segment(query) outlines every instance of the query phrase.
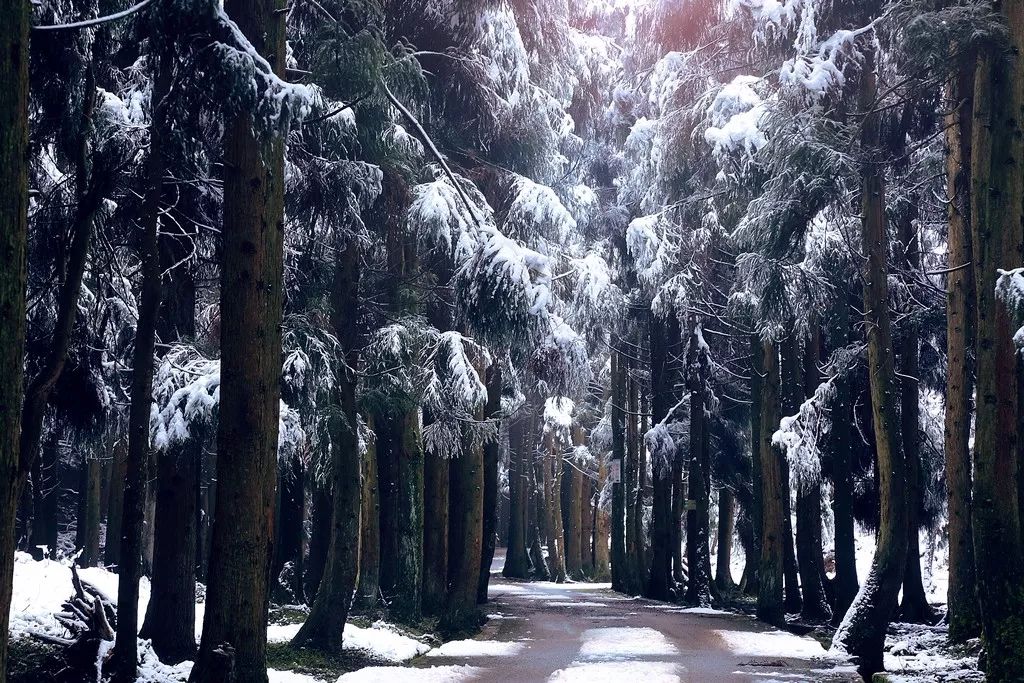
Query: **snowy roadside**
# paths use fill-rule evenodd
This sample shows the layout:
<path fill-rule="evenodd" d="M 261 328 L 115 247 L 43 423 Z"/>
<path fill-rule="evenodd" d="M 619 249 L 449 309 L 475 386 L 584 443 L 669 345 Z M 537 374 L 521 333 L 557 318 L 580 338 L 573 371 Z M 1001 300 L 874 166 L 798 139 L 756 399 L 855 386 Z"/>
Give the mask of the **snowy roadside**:
<path fill-rule="evenodd" d="M 18 553 L 15 560 L 13 590 L 9 627 L 13 648 L 17 650 L 17 640 L 33 639 L 33 634 L 61 637 L 68 633 L 53 615 L 62 610 L 62 604 L 73 592 L 70 564 L 52 560 L 35 561 L 26 553 Z M 426 653 L 431 649 L 430 645 L 402 633 L 392 625 L 379 620 L 366 628 L 349 623 L 345 626 L 344 647 L 347 652 L 357 653 L 374 662 L 399 664 Z M 186 661 L 174 666 L 161 663 L 154 653 L 148 640 L 139 639 L 140 666 L 137 681 L 141 683 L 184 683 L 187 679 L 193 663 Z M 78 570 L 80 578 L 96 587 L 111 603 L 117 604 L 118 575 L 103 568 L 88 568 Z M 270 683 L 322 683 L 323 679 L 289 670 L 268 669 Z M 268 644 L 285 644 L 298 630 L 300 624 L 268 624 Z M 139 615 L 144 615 L 150 596 L 149 581 L 144 577 L 140 583 Z M 200 635 L 205 605 L 200 602 L 196 604 L 196 635 Z"/>

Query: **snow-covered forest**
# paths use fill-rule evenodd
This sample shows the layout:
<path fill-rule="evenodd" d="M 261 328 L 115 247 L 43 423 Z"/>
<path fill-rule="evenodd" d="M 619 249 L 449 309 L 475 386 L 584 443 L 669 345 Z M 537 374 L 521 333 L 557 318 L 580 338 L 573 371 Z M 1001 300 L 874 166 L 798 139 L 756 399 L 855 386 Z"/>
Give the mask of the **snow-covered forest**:
<path fill-rule="evenodd" d="M 140 0 L 0 0 L 0 616 L 0 681 L 276 682 L 438 680 L 755 680 L 1024 681 L 1024 163 L 1024 0 Z M 582 642 L 560 658 L 553 623 Z M 686 647 L 707 640 L 718 655 L 696 656 Z"/>

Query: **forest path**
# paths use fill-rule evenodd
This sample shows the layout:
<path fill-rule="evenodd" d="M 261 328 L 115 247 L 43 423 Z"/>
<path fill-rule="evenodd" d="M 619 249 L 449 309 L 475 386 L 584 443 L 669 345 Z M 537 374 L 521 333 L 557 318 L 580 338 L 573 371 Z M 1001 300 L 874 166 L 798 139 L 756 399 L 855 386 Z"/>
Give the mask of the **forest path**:
<path fill-rule="evenodd" d="M 653 601 L 631 598 L 610 591 L 610 584 L 530 582 L 509 582 L 499 575 L 504 556 L 495 557 L 487 612 L 491 618 L 475 639 L 450 643 L 415 661 L 416 668 L 443 666 L 434 672 L 459 671 L 458 680 L 507 682 L 600 683 L 607 681 L 654 683 L 691 683 L 745 681 L 856 681 L 851 668 L 825 658 L 825 649 L 813 639 L 778 631 L 745 616 L 709 610 L 695 610 Z M 435 680 L 428 673 L 423 680 Z"/>

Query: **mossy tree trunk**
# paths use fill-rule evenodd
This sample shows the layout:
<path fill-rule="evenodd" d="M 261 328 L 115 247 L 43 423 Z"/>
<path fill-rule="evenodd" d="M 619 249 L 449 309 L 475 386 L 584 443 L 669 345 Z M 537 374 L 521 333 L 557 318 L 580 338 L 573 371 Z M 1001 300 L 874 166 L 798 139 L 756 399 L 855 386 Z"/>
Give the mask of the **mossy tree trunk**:
<path fill-rule="evenodd" d="M 984 664 L 988 681 L 1024 681 L 1024 548 L 1022 544 L 1019 499 L 1019 382 L 1018 361 L 1012 338 L 1016 325 L 995 292 L 996 270 L 1019 267 L 1022 261 L 1022 191 L 1024 187 L 1024 134 L 1021 129 L 1024 100 L 1024 63 L 1020 60 L 1024 39 L 1024 1 L 1010 0 L 999 5 L 1009 27 L 1009 49 L 990 49 L 979 58 L 974 94 L 974 120 L 972 146 L 972 185 L 971 224 L 975 282 L 977 395 L 972 511 L 977 589 L 985 651 Z"/>
<path fill-rule="evenodd" d="M 895 607 L 905 568 L 907 545 L 906 471 L 897 406 L 897 385 L 890 325 L 887 260 L 889 255 L 884 174 L 872 155 L 880 149 L 880 113 L 876 110 L 877 80 L 874 47 L 865 47 L 859 106 L 867 114 L 862 124 L 862 137 L 861 196 L 863 243 L 866 257 L 862 275 L 872 410 L 876 446 L 881 510 L 876 550 L 869 574 L 834 636 L 833 645 L 847 652 L 856 659 L 860 673 L 867 677 L 882 669 L 882 654 L 886 630 Z"/>
<path fill-rule="evenodd" d="M 269 564 L 273 549 L 274 488 L 276 483 L 282 341 L 280 331 L 283 299 L 284 169 L 284 140 L 279 135 L 257 140 L 250 115 L 230 119 L 225 125 L 221 295 L 221 398 L 218 415 L 217 486 L 207 582 L 206 607 L 200 649 L 189 680 L 207 683 L 222 680 L 224 659 L 220 654 L 226 644 L 234 649 L 233 667 L 236 683 L 266 683 L 266 634 Z M 285 69 L 285 6 L 280 0 L 226 0 L 225 10 L 281 78 Z"/>
<path fill-rule="evenodd" d="M 947 602 L 950 641 L 957 643 L 963 642 L 980 634 L 971 515 L 971 466 L 970 437 L 974 390 L 975 292 L 971 219 L 972 211 L 971 191 L 975 56 L 973 52 L 959 61 L 959 67 L 951 77 L 947 86 L 946 146 L 948 151 L 946 161 L 948 205 L 948 265 L 952 270 L 946 275 L 947 379 L 945 400 L 944 445 L 948 522 L 949 564 Z"/>
<path fill-rule="evenodd" d="M 332 654 L 341 654 L 343 631 L 350 607 L 358 573 L 360 526 L 360 465 L 357 396 L 357 375 L 360 362 L 360 349 L 363 342 L 358 323 L 360 263 L 360 253 L 357 239 L 348 239 L 338 256 L 331 293 L 331 323 L 344 355 L 344 364 L 340 363 L 336 373 L 339 379 L 334 389 L 332 416 L 330 420 L 332 465 L 331 470 L 332 502 L 331 535 L 323 574 L 308 617 L 292 641 L 293 646 L 310 648 Z"/>

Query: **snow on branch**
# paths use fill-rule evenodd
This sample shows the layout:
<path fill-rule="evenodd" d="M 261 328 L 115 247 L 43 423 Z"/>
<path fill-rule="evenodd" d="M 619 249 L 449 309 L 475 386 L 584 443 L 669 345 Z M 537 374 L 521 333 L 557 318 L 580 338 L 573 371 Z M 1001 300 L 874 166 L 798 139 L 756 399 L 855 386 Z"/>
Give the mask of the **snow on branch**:
<path fill-rule="evenodd" d="M 518 177 L 514 185 L 516 195 L 509 208 L 504 225 L 506 230 L 522 239 L 529 240 L 535 236 L 540 236 L 552 241 L 563 243 L 576 228 L 576 222 L 551 188 L 533 181 L 525 177 Z"/>
<path fill-rule="evenodd" d="M 483 216 L 485 225 L 493 225 L 493 212 L 486 200 L 471 181 L 455 173 L 454 178 L 461 185 L 462 195 L 449 177 L 441 172 L 438 166 L 435 180 L 417 185 L 413 189 L 413 200 L 407 214 L 408 225 L 423 245 L 442 245 L 456 263 L 465 262 L 472 255 L 479 238 L 477 216 Z M 469 199 L 475 208 L 472 212 L 464 199 Z"/>
<path fill-rule="evenodd" d="M 661 480 L 671 476 L 671 467 L 676 455 L 676 443 L 667 424 L 660 422 L 647 431 L 643 437 L 648 451 L 650 453 L 654 477 Z"/>
<path fill-rule="evenodd" d="M 754 76 L 740 75 L 721 88 L 712 101 L 707 114 L 710 125 L 704 132 L 704 140 L 712 146 L 716 156 L 721 157 L 739 153 L 745 154 L 747 158 L 751 157 L 766 144 L 767 140 L 764 130 L 763 119 L 766 112 L 766 105 L 754 87 L 764 80 Z"/>
<path fill-rule="evenodd" d="M 480 240 L 471 256 L 458 270 L 456 276 L 456 290 L 460 305 L 462 318 L 472 326 L 474 332 L 490 345 L 505 346 L 534 339 L 542 329 L 541 325 L 550 315 L 553 301 L 549 260 L 546 256 L 522 246 L 493 227 L 484 226 L 480 234 Z"/>
<path fill-rule="evenodd" d="M 772 446 L 785 449 L 791 471 L 800 490 L 804 491 L 821 481 L 821 454 L 819 446 L 821 440 L 831 429 L 830 404 L 835 397 L 835 376 L 818 385 L 813 395 L 802 403 L 797 414 L 782 418 L 778 428 L 772 436 Z"/>
<path fill-rule="evenodd" d="M 551 438 L 551 443 L 557 448 L 564 448 L 571 445 L 572 439 L 573 414 L 575 410 L 575 403 L 570 399 L 563 397 L 553 397 L 546 399 L 542 418 L 544 438 Z"/>

